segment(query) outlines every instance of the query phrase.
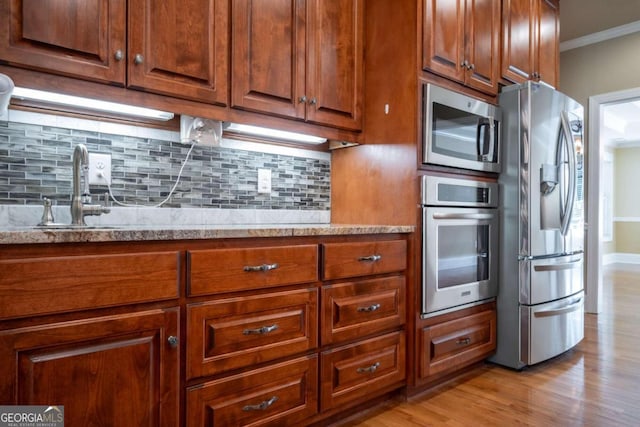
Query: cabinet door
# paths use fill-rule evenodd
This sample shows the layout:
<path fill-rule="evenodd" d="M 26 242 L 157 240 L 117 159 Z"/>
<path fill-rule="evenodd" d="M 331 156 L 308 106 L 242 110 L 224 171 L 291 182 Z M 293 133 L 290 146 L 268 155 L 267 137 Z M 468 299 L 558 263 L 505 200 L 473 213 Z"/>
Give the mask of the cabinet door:
<path fill-rule="evenodd" d="M 304 95 L 305 73 L 305 39 L 306 35 L 305 20 L 305 0 L 232 0 L 232 106 L 235 107 L 283 116 L 304 119 L 306 103 L 300 100 Z"/>
<path fill-rule="evenodd" d="M 318 388 L 318 362 L 316 354 L 299 358 L 197 385 L 187 389 L 186 400 L 187 426 L 198 427 L 239 426 L 270 426 L 277 427 L 306 425 L 305 421 L 317 414 Z"/>
<path fill-rule="evenodd" d="M 464 38 L 465 0 L 426 0 L 424 5 L 423 40 L 423 69 L 440 74 L 463 83 L 465 75 L 465 68 L 463 64 L 465 60 Z"/>
<path fill-rule="evenodd" d="M 406 350 L 405 335 L 403 331 L 398 331 L 345 346 L 326 351 L 321 354 L 321 377 L 320 384 L 321 402 L 320 406 L 322 411 L 365 401 L 389 391 L 402 386 L 406 377 Z"/>
<path fill-rule="evenodd" d="M 306 95 L 308 104 L 307 117 L 309 121 L 347 129 L 359 130 L 362 126 L 363 45 L 363 29 L 364 5 L 362 0 L 308 0 L 307 38 L 308 42 L 308 57 L 306 87 Z"/>
<path fill-rule="evenodd" d="M 538 13 L 539 19 L 537 33 L 538 46 L 536 51 L 537 57 L 537 71 L 539 79 L 555 87 L 558 87 L 559 61 L 559 2 L 556 0 L 539 0 L 538 5 Z"/>
<path fill-rule="evenodd" d="M 128 59 L 129 75 L 128 86 L 162 94 L 222 105 L 226 105 L 228 96 L 227 79 L 228 61 L 227 46 L 228 0 L 129 0 L 129 54 Z"/>
<path fill-rule="evenodd" d="M 503 13 L 502 17 L 503 27 L 502 64 L 502 76 L 506 79 L 518 83 L 531 79 L 535 70 L 534 60 L 535 38 L 535 19 L 536 11 L 534 5 L 539 0 L 503 0 Z"/>
<path fill-rule="evenodd" d="M 177 426 L 179 419 L 179 349 L 169 343 L 168 337 L 178 335 L 178 309 L 167 309 L 34 326 L 0 332 L 0 402 L 4 405 L 41 405 L 52 404 L 65 405 L 65 422 L 70 426 L 105 425 L 112 426 Z"/>
<path fill-rule="evenodd" d="M 419 334 L 419 340 L 418 375 L 421 380 L 433 375 L 454 371 L 486 358 L 494 352 L 496 347 L 496 312 L 492 309 L 457 319 L 448 321 L 425 328 Z"/>
<path fill-rule="evenodd" d="M 499 48 L 500 32 L 500 0 L 466 0 L 467 49 L 466 57 L 469 64 L 466 81 L 467 85 L 474 88 L 493 95 L 497 94 L 500 65 L 500 52 Z"/>
<path fill-rule="evenodd" d="M 0 4 L 0 14 L 3 18 L 3 22 L 0 26 L 0 62 L 6 62 L 15 65 L 75 77 L 124 85 L 126 63 L 123 58 L 126 53 L 125 34 L 126 0 L 3 0 Z"/>

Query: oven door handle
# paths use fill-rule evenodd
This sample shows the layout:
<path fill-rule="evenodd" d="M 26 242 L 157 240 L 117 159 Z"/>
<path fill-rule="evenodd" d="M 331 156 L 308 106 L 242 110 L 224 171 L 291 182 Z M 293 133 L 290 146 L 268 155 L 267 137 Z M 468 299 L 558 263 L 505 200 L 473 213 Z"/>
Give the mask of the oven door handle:
<path fill-rule="evenodd" d="M 491 213 L 447 213 L 437 212 L 432 215 L 433 219 L 469 219 L 480 220 L 491 219 L 495 217 L 495 214 Z"/>

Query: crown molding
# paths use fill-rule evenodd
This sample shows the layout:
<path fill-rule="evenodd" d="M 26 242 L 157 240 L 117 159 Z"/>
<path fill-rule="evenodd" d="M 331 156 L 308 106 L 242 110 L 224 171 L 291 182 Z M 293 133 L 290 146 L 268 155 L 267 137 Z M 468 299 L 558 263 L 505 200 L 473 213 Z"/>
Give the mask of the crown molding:
<path fill-rule="evenodd" d="M 631 34 L 636 32 L 640 32 L 640 21 L 636 21 L 623 25 L 598 32 L 590 34 L 560 43 L 560 52 L 566 51 L 586 46 L 597 43 L 616 38 Z"/>

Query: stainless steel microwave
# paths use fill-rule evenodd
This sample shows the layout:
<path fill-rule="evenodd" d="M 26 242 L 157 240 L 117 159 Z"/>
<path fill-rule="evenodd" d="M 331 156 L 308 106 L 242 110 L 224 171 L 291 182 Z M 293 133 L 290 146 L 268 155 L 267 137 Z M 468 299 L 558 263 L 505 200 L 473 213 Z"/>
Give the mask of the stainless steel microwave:
<path fill-rule="evenodd" d="M 424 119 L 423 163 L 441 165 L 490 172 L 500 172 L 501 112 L 500 108 L 481 100 L 431 84 L 425 84 L 423 88 L 423 97 Z"/>

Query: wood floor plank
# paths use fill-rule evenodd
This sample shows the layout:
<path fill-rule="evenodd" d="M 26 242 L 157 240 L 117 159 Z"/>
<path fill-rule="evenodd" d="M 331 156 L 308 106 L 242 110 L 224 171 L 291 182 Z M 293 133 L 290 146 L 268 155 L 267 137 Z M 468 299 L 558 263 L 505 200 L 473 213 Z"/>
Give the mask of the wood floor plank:
<path fill-rule="evenodd" d="M 488 363 L 451 381 L 407 401 L 391 401 L 375 409 L 337 424 L 343 427 L 415 427 L 438 426 L 456 427 L 479 426 L 551 426 L 640 427 L 640 267 L 619 264 L 605 268 L 604 281 L 603 314 L 585 314 L 585 339 L 575 348 L 551 360 L 525 369 L 519 372 Z"/>

